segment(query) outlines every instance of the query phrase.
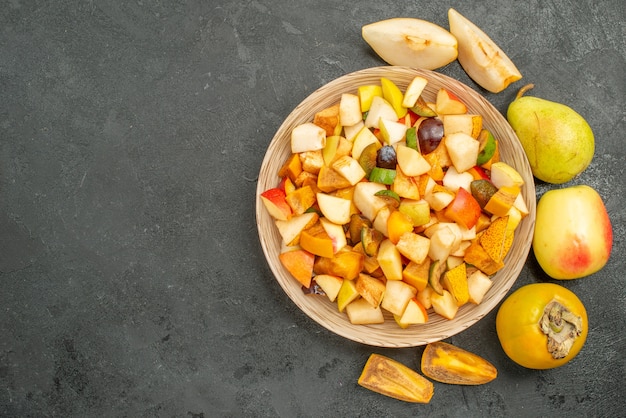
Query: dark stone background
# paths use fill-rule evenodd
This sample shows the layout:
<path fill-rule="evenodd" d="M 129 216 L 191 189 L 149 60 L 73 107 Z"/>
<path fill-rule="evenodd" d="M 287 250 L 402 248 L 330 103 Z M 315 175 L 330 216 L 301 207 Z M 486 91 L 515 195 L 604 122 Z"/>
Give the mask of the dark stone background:
<path fill-rule="evenodd" d="M 0 416 L 67 417 L 108 416 L 148 417 L 337 416 L 619 416 L 626 411 L 625 384 L 625 178 L 626 14 L 623 0 L 543 1 L 358 2 L 250 1 L 41 1 L 12 0 L 0 2 Z M 505 50 L 524 74 L 524 79 L 498 95 L 478 90 L 503 113 L 524 81 L 537 84 L 531 94 L 567 104 L 585 116 L 596 134 L 596 155 L 589 169 L 569 184 L 590 184 L 603 196 L 614 227 L 614 251 L 608 266 L 592 277 L 565 283 L 587 305 L 591 327 L 586 345 L 578 357 L 562 368 L 546 371 L 526 370 L 509 361 L 501 350 L 495 331 L 495 311 L 474 326 L 448 341 L 490 359 L 500 372 L 497 381 L 476 388 L 437 384 L 430 405 L 411 405 L 364 390 L 355 383 L 369 354 L 378 351 L 417 369 L 422 349 L 378 349 L 336 337 L 300 312 L 276 283 L 261 252 L 254 216 L 256 178 L 266 147 L 281 122 L 297 104 L 318 87 L 347 72 L 384 64 L 360 37 L 361 25 L 390 17 L 419 17 L 447 27 L 447 8 L 452 6 L 480 26 Z M 514 287 L 546 279 L 531 254 Z M 477 88 L 456 61 L 438 71 Z M 537 184 L 538 196 L 556 186 Z"/>

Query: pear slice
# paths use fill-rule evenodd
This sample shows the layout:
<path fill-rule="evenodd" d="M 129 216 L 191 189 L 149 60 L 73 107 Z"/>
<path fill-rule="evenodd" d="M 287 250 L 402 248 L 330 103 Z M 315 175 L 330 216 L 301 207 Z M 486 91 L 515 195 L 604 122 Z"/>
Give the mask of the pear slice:
<path fill-rule="evenodd" d="M 455 60 L 458 54 L 457 41 L 451 33 L 436 24 L 424 20 L 413 18 L 393 18 L 369 24 L 362 27 L 362 37 L 382 59 L 391 65 L 405 66 L 433 70 L 444 66 Z"/>
<path fill-rule="evenodd" d="M 515 65 L 501 49 L 477 26 L 451 7 L 448 12 L 450 31 L 456 38 L 458 42 L 458 61 L 469 76 L 480 86 L 493 93 L 497 93 L 504 90 L 508 85 L 522 78 L 521 74 Z"/>

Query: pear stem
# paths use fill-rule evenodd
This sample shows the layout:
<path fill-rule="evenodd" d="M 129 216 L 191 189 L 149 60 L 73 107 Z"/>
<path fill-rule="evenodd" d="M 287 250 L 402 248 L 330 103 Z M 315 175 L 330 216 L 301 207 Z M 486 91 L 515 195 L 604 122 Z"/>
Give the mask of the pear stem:
<path fill-rule="evenodd" d="M 533 87 L 534 89 L 534 84 L 531 83 L 521 87 L 516 96 L 516 99 L 518 99 L 524 95 L 527 91 L 532 89 Z"/>

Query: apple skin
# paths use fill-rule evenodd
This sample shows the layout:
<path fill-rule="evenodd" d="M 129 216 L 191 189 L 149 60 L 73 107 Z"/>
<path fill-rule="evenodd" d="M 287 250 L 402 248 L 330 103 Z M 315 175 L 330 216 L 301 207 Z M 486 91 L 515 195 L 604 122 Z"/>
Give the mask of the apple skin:
<path fill-rule="evenodd" d="M 547 191 L 538 201 L 533 243 L 533 250 L 538 262 L 544 271 L 552 278 L 562 280 L 576 279 L 591 275 L 603 268 L 610 258 L 613 240 L 612 225 L 601 196 L 592 188 L 585 184 Z"/>

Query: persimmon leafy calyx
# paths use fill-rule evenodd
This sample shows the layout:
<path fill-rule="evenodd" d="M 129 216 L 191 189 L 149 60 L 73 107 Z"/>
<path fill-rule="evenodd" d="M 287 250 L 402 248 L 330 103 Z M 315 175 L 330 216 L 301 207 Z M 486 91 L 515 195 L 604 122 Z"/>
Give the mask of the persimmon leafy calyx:
<path fill-rule="evenodd" d="M 574 314 L 557 301 L 553 300 L 545 306 L 545 308 L 539 324 L 541 330 L 548 338 L 547 345 L 547 349 L 554 359 L 558 359 L 566 357 L 575 341 L 581 334 L 583 329 L 582 318 Z"/>

